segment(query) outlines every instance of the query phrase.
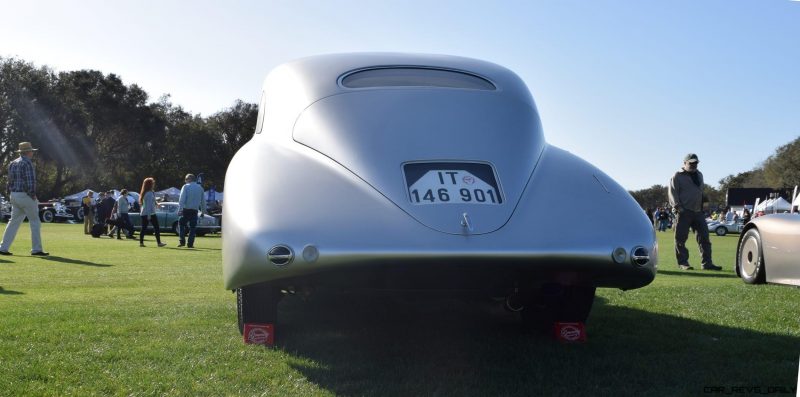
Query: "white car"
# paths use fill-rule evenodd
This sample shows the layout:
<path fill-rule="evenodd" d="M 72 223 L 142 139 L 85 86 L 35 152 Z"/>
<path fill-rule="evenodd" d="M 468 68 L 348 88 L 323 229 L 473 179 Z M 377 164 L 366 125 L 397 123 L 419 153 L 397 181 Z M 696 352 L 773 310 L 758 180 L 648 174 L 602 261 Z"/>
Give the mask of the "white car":
<path fill-rule="evenodd" d="M 743 229 L 745 225 L 741 219 L 734 222 L 727 222 L 713 221 L 707 222 L 708 230 L 714 233 L 719 236 L 724 236 L 729 233 L 735 233 L 739 234 Z"/>

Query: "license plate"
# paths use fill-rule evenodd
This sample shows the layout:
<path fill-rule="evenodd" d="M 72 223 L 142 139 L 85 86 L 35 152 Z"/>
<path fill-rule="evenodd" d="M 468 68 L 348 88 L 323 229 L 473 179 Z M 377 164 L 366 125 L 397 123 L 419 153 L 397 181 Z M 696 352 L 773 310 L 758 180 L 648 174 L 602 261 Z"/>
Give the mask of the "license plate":
<path fill-rule="evenodd" d="M 404 165 L 404 171 L 410 202 L 416 205 L 443 204 L 473 204 L 496 205 L 502 204 L 503 200 L 494 171 L 489 164 L 479 163 L 442 163 L 409 163 Z"/>

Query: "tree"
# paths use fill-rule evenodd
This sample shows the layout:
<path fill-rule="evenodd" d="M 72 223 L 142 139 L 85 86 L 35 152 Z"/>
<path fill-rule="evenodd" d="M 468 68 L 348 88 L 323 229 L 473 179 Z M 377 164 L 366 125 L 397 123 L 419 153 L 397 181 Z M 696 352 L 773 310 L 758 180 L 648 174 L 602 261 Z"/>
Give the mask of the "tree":
<path fill-rule="evenodd" d="M 800 184 L 800 138 L 796 138 L 795 140 L 778 148 L 775 153 L 764 162 L 763 171 L 768 187 L 777 188 L 793 187 Z"/>
<path fill-rule="evenodd" d="M 731 188 L 760 188 L 768 185 L 762 168 L 756 168 L 736 175 L 730 175 L 724 178 L 719 181 L 720 191 L 726 192 Z"/>
<path fill-rule="evenodd" d="M 636 191 L 631 191 L 629 192 L 639 204 L 644 209 L 660 207 L 668 205 L 668 200 L 667 187 L 662 185 L 654 185 L 649 188 Z"/>

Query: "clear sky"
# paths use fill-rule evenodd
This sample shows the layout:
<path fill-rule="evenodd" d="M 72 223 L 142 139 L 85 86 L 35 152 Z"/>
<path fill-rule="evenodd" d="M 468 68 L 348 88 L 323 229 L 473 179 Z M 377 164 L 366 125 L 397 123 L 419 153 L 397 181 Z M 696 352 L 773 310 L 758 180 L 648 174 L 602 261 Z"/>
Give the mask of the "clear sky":
<path fill-rule="evenodd" d="M 591 161 L 631 191 L 667 182 L 687 152 L 697 152 L 707 183 L 714 185 L 725 176 L 752 169 L 785 144 L 800 136 L 800 2 L 788 0 L 634 0 L 470 1 L 466 0 L 396 1 L 165 1 L 112 2 L 95 0 L 70 1 L 0 0 L 0 56 L 19 58 L 60 71 L 94 69 L 119 75 L 128 84 L 137 83 L 156 100 L 165 93 L 188 111 L 206 116 L 231 106 L 236 99 L 257 103 L 263 79 L 272 68 L 286 61 L 315 54 L 363 51 L 390 51 L 450 54 L 492 61 L 515 71 L 526 82 L 537 103 L 547 141 Z"/>

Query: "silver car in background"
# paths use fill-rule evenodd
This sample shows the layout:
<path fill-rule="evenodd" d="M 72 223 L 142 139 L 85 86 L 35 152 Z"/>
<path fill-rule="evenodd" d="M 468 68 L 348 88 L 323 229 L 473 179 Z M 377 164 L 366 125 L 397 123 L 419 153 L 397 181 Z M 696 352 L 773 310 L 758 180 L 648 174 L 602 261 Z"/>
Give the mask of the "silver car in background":
<path fill-rule="evenodd" d="M 223 214 L 223 268 L 225 288 L 236 291 L 240 332 L 244 323 L 274 323 L 277 319 L 277 304 L 285 292 L 325 289 L 440 290 L 504 297 L 507 309 L 521 312 L 524 324 L 547 327 L 554 321 L 586 321 L 598 287 L 632 289 L 648 285 L 656 274 L 657 244 L 651 222 L 629 193 L 603 172 L 578 157 L 546 143 L 535 104 L 524 82 L 515 73 L 495 64 L 462 57 L 379 53 L 314 56 L 285 64 L 272 71 L 265 81 L 255 135 L 232 159 L 226 174 L 226 208 Z M 585 213 L 593 214 L 587 226 Z"/>
<path fill-rule="evenodd" d="M 739 220 L 728 222 L 715 220 L 707 222 L 707 226 L 709 231 L 714 233 L 719 236 L 724 236 L 730 233 L 739 233 L 743 230 L 745 225 L 742 219 L 737 219 Z"/>

